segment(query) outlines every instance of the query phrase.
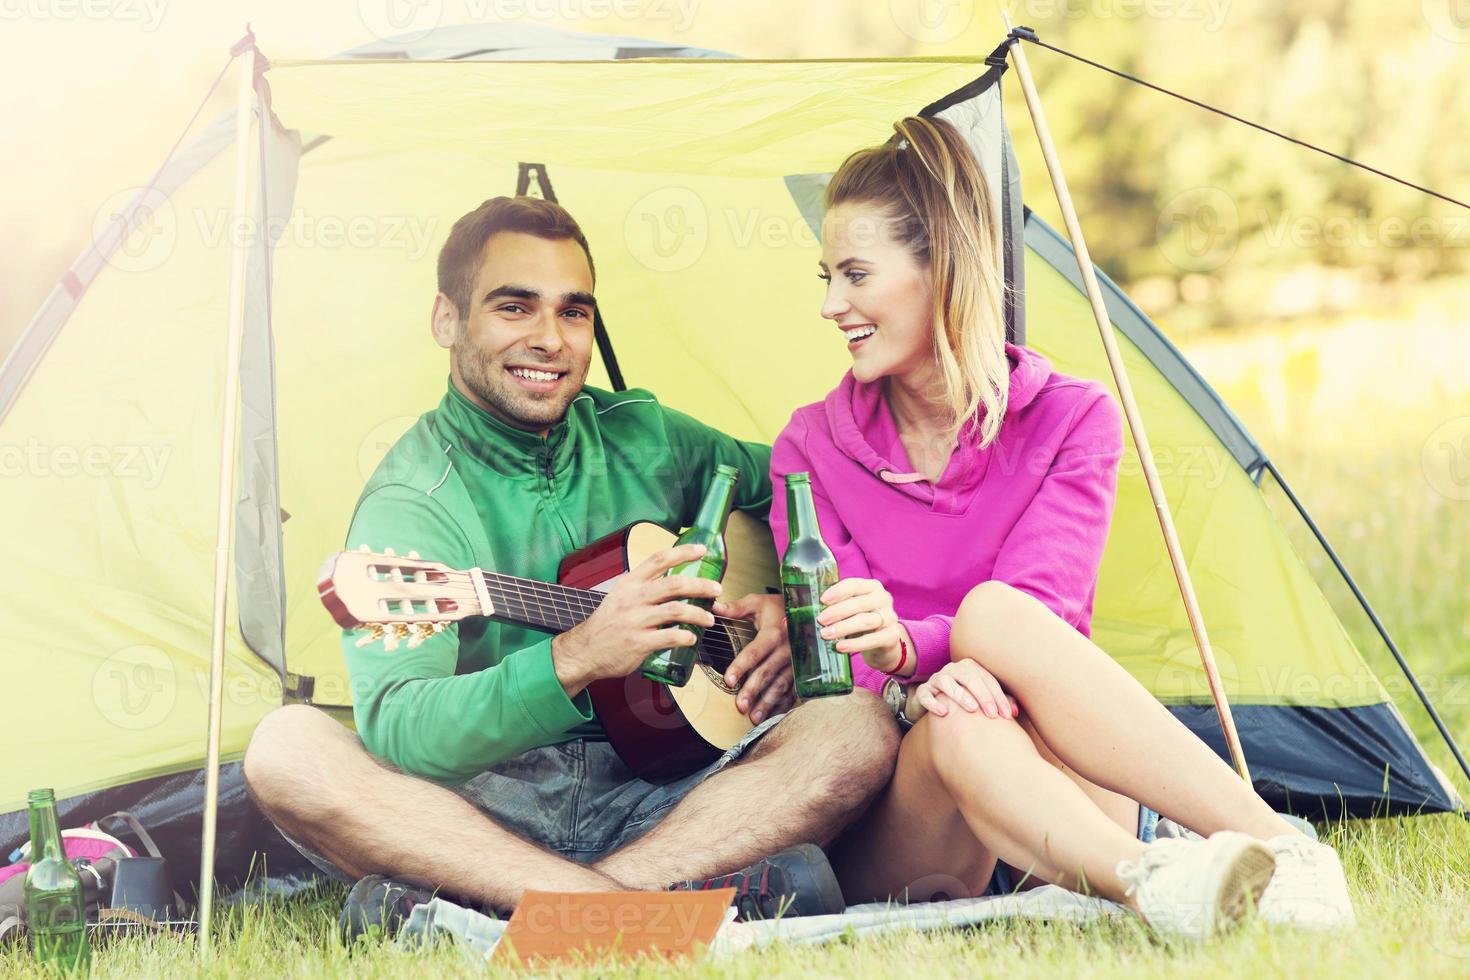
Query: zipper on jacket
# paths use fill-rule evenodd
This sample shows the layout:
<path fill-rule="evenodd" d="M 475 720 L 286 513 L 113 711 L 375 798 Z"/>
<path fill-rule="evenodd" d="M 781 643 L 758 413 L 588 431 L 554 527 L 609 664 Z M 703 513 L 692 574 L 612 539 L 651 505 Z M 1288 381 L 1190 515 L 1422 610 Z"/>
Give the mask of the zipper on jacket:
<path fill-rule="evenodd" d="M 541 454 L 545 484 L 544 489 L 548 505 L 555 514 L 559 523 L 568 553 L 580 546 L 574 533 L 564 514 L 556 490 L 553 453 L 547 448 L 542 447 Z"/>

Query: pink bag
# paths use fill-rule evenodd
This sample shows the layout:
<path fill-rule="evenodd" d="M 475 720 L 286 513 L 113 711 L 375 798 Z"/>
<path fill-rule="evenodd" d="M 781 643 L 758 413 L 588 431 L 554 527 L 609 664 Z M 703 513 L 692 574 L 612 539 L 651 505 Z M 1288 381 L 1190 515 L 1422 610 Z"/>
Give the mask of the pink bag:
<path fill-rule="evenodd" d="M 80 858 L 94 864 L 98 858 L 136 857 L 138 852 L 113 836 L 97 829 L 94 823 L 81 828 L 65 830 L 61 832 L 63 847 L 66 857 L 73 860 Z M 0 868 L 0 885 L 17 874 L 22 875 L 31 867 L 28 859 L 31 845 L 29 841 L 15 852 L 15 863 Z"/>
<path fill-rule="evenodd" d="M 90 909 L 95 909 L 99 895 L 106 894 L 107 886 L 96 865 L 100 860 L 111 866 L 117 859 L 138 856 L 136 851 L 115 837 L 97 829 L 97 824 L 120 817 L 138 832 L 147 847 L 153 847 L 152 842 L 130 814 L 116 813 L 81 828 L 63 830 L 61 834 L 64 852 L 82 874 L 84 894 Z M 13 863 L 0 868 L 0 940 L 24 925 L 24 876 L 29 867 L 30 841 L 12 853 Z"/>

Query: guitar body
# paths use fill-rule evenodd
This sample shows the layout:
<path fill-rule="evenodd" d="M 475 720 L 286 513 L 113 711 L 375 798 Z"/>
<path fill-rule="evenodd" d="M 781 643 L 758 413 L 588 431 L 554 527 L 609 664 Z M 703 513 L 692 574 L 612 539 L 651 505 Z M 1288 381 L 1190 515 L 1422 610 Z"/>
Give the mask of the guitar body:
<path fill-rule="evenodd" d="M 402 644 L 412 649 L 453 623 L 476 616 L 556 634 L 572 629 L 592 615 L 615 580 L 653 554 L 677 543 L 675 534 L 646 521 L 628 526 L 565 557 L 555 584 L 475 568 L 465 570 L 410 554 L 372 553 L 367 547 L 329 557 L 318 579 L 318 593 L 325 607 L 344 630 L 362 632 L 358 645 L 380 642 L 390 654 Z M 709 765 L 753 727 L 736 708 L 736 692 L 725 685 L 722 676 L 742 646 L 755 635 L 749 623 L 718 616 L 697 647 L 697 668 L 684 688 L 674 688 L 643 678 L 640 673 L 591 683 L 587 691 L 612 746 L 632 771 L 650 782 L 669 782 Z M 723 595 L 734 598 L 762 591 L 777 580 L 777 560 L 767 525 L 738 511 L 730 515 L 725 534 L 727 559 Z"/>
<path fill-rule="evenodd" d="M 711 764 L 752 729 L 751 721 L 736 708 L 736 691 L 724 684 L 722 670 L 708 664 L 702 642 L 699 662 L 686 686 L 676 688 L 646 679 L 638 671 L 620 679 L 601 679 L 588 686 L 591 701 L 612 745 L 629 768 L 645 780 L 664 784 Z M 566 556 L 560 568 L 560 584 L 605 593 L 618 577 L 656 552 L 675 545 L 676 535 L 652 523 L 636 523 Z M 726 532 L 727 564 L 723 594 L 731 599 L 762 590 L 776 580 L 777 561 L 769 532 L 763 523 L 738 511 L 732 514 Z"/>

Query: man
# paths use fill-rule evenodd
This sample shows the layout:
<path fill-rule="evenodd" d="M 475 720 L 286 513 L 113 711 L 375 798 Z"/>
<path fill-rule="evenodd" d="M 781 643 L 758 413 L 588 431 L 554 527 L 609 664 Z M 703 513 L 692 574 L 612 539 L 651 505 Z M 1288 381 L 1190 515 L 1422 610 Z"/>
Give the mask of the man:
<path fill-rule="evenodd" d="M 840 911 L 841 893 L 818 847 L 828 842 L 870 803 L 892 774 L 899 736 L 889 712 L 867 692 L 806 703 L 790 711 L 792 681 L 780 599 L 754 595 L 716 606 L 716 612 L 753 620 L 759 631 L 731 668 L 740 707 L 755 725 L 749 736 L 710 768 L 664 787 L 635 778 L 600 735 L 585 688 L 595 679 L 627 676 L 654 650 L 694 642 L 676 623 L 711 626 L 714 617 L 684 600 L 719 596 L 719 583 L 662 573 L 698 553 L 688 546 L 663 551 L 619 579 L 590 619 L 556 638 L 474 617 L 408 651 L 344 635 L 358 735 L 309 706 L 284 706 L 260 723 L 245 757 L 245 775 L 256 804 L 315 863 L 355 885 L 343 917 L 349 935 L 377 922 L 392 932 L 408 908 L 435 888 L 497 910 L 512 909 L 526 888 L 591 891 L 735 885 L 743 916 Z M 584 386 L 593 348 L 594 270 L 585 236 L 563 208 L 537 198 L 490 199 L 456 223 L 440 255 L 431 333 L 450 354 L 449 392 L 390 451 L 361 494 L 346 543 L 531 578 L 553 581 L 563 555 L 637 519 L 685 527 L 719 463 L 741 468 L 736 507 L 764 516 L 771 494 L 768 447 L 732 439 L 658 403 L 648 391 L 608 392 Z"/>

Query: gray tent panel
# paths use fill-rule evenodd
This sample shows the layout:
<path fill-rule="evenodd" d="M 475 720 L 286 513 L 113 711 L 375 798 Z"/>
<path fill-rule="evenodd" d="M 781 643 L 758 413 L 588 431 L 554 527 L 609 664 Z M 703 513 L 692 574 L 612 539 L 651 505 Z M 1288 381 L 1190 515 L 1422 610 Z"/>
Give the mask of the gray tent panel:
<path fill-rule="evenodd" d="M 583 60 L 621 60 L 633 58 L 735 58 L 731 53 L 627 36 L 577 34 L 543 25 L 527 23 L 484 23 L 423 30 L 363 45 L 345 52 L 342 57 L 369 59 L 440 60 L 578 61 Z"/>
<path fill-rule="evenodd" d="M 1024 214 L 1020 173 L 1011 136 L 1003 115 L 1000 80 L 1005 70 L 1002 64 L 951 97 L 925 108 L 922 114 L 945 120 L 956 128 L 967 140 L 976 154 L 989 187 L 996 192 L 992 200 L 994 225 L 999 239 L 997 243 L 1002 259 L 1007 290 L 1005 308 L 1007 341 L 1024 345 L 1026 336 L 1025 311 L 1025 275 L 1023 230 Z"/>
<path fill-rule="evenodd" d="M 302 143 L 298 133 L 284 129 L 266 107 L 262 82 L 256 83 L 261 182 L 257 196 L 256 231 L 248 258 L 245 288 L 245 321 L 241 356 L 238 476 L 239 496 L 236 503 L 234 557 L 239 628 L 244 642 L 286 681 L 285 634 L 286 598 L 279 481 L 274 350 L 271 321 L 272 231 L 284 227 L 291 215 Z"/>

